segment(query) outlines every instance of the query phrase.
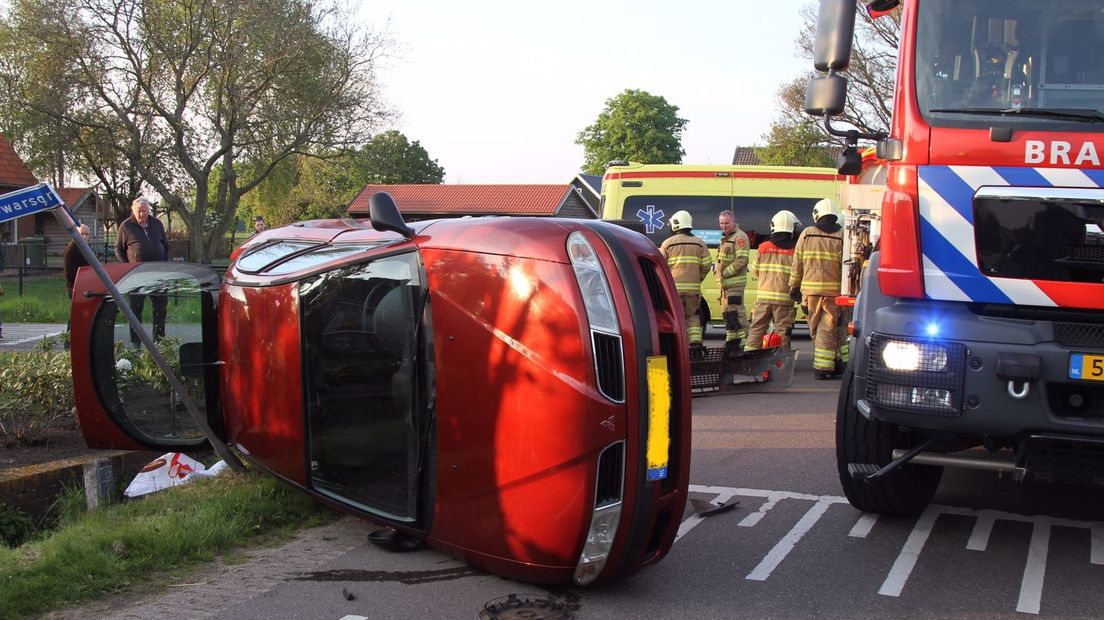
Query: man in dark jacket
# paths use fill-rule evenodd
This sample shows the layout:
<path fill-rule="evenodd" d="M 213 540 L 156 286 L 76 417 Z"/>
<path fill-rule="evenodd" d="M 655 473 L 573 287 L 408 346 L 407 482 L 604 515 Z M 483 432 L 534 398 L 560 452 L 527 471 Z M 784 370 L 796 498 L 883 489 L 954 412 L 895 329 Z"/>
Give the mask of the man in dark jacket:
<path fill-rule="evenodd" d="M 144 198 L 138 198 L 132 204 L 132 215 L 120 224 L 115 247 L 116 256 L 120 262 L 136 263 L 154 261 L 164 261 L 168 259 L 168 240 L 163 226 L 159 220 L 150 217 L 150 203 Z M 162 294 L 150 294 L 153 310 L 154 339 L 159 339 L 165 335 L 167 297 Z M 128 296 L 131 308 L 141 320 L 146 295 L 132 294 Z M 139 342 L 138 335 L 131 329 L 131 342 L 136 346 Z"/>
<path fill-rule="evenodd" d="M 69 297 L 72 299 L 75 280 L 79 267 L 84 266 L 88 266 L 88 263 L 79 249 L 75 240 L 71 240 L 65 247 L 63 255 L 64 275 L 66 282 Z M 83 237 L 86 242 L 90 241 L 91 233 L 90 228 L 84 224 L 77 226 L 79 234 Z"/>

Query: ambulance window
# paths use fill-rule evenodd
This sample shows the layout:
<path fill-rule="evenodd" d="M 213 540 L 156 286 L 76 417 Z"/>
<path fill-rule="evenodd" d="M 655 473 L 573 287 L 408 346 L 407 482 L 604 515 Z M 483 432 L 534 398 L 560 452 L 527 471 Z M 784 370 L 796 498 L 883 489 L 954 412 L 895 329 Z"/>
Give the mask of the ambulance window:
<path fill-rule="evenodd" d="M 760 243 L 768 238 L 770 233 L 769 223 L 774 214 L 782 210 L 791 210 L 800 221 L 810 223 L 812 206 L 821 198 L 762 197 L 678 196 L 637 196 L 626 199 L 624 217 L 628 218 L 637 217 L 644 223 L 647 235 L 658 245 L 671 235 L 668 223 L 670 216 L 682 209 L 690 213 L 694 224 L 693 233 L 714 248 L 719 245 L 721 237 L 718 221 L 720 211 L 731 209 L 739 226 L 748 236 L 751 248 L 757 248 Z"/>
<path fill-rule="evenodd" d="M 758 197 L 735 196 L 733 210 L 739 227 L 748 235 L 751 248 L 757 248 L 759 244 L 768 239 L 770 232 L 770 221 L 777 212 L 784 210 L 788 210 L 794 213 L 800 223 L 811 224 L 811 215 L 812 207 L 820 198 Z"/>
<path fill-rule="evenodd" d="M 693 232 L 711 247 L 716 247 L 720 240 L 720 231 L 718 223 L 718 216 L 721 211 L 732 208 L 732 198 L 727 196 L 633 196 L 626 199 L 622 217 L 626 219 L 638 219 L 643 223 L 646 235 L 658 245 L 672 234 L 669 225 L 669 219 L 676 212 L 683 210 L 689 212 L 694 222 Z"/>

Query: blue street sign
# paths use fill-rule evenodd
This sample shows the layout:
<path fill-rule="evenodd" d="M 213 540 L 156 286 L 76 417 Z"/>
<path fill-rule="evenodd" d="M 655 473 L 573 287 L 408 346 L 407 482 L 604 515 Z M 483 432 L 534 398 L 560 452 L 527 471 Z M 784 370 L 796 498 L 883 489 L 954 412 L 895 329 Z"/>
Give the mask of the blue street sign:
<path fill-rule="evenodd" d="M 5 221 L 65 205 L 57 194 L 47 183 L 40 184 L 5 194 L 0 197 L 0 223 Z"/>

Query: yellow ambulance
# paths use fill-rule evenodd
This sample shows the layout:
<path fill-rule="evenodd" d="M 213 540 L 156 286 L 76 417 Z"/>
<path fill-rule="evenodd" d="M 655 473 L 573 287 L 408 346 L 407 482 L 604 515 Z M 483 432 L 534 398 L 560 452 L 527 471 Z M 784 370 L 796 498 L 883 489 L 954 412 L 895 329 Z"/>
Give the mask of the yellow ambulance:
<path fill-rule="evenodd" d="M 671 234 L 668 218 L 682 209 L 692 214 L 694 234 L 704 240 L 715 256 L 722 236 L 717 217 L 722 210 L 731 210 L 739 226 L 748 236 L 752 248 L 751 261 L 755 260 L 754 248 L 769 237 L 769 221 L 779 210 L 791 210 L 803 223 L 810 223 L 812 207 L 818 200 L 828 197 L 838 198 L 844 179 L 832 168 L 760 166 L 665 164 L 642 164 L 617 161 L 610 163 L 604 174 L 601 192 L 602 219 L 616 220 L 642 231 L 658 245 Z M 721 321 L 720 290 L 716 278 L 712 274 L 703 282 L 703 320 Z M 749 278 L 745 301 L 749 315 L 755 300 L 755 280 Z"/>

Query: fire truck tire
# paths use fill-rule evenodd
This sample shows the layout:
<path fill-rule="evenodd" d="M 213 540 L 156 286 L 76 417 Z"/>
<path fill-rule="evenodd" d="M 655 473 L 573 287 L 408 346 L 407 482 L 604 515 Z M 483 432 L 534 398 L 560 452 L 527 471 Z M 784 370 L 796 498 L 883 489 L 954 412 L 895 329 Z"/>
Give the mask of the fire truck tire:
<path fill-rule="evenodd" d="M 853 393 L 854 371 L 849 367 L 843 377 L 837 410 L 836 427 L 837 463 L 840 481 L 849 502 L 856 508 L 865 512 L 896 516 L 913 516 L 919 514 L 930 502 L 941 480 L 944 467 L 907 464 L 873 482 L 853 478 L 848 471 L 848 463 L 867 463 L 881 466 L 890 463 L 893 449 L 905 449 L 913 447 L 908 434 L 893 425 L 864 417 L 856 407 Z"/>

